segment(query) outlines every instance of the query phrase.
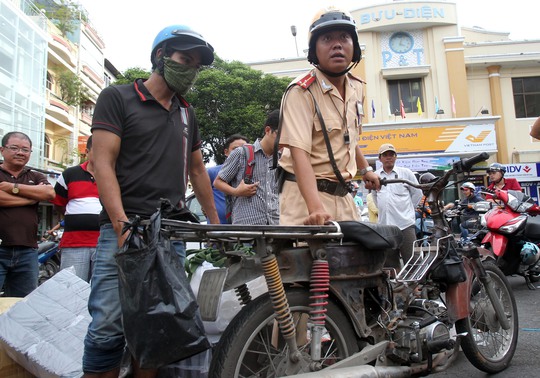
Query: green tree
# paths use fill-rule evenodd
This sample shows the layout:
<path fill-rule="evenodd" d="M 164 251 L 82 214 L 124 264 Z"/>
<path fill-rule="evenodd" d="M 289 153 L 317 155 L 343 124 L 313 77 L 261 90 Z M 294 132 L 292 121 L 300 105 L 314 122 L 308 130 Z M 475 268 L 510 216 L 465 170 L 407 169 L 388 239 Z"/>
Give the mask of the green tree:
<path fill-rule="evenodd" d="M 57 79 L 59 86 L 61 98 L 66 104 L 73 106 L 79 106 L 86 102 L 89 98 L 88 88 L 84 85 L 77 75 L 66 69 L 62 69 L 64 70 L 59 71 Z"/>
<path fill-rule="evenodd" d="M 279 108 L 282 96 L 291 78 L 278 78 L 272 75 L 267 75 L 238 61 L 226 62 L 217 56 L 212 67 L 204 69 L 200 72 L 199 77 L 193 88 L 186 96 L 187 100 L 194 106 L 198 121 L 202 139 L 205 143 L 203 147 L 203 155 L 205 162 L 209 162 L 212 156 L 218 165 L 226 159 L 223 150 L 225 140 L 232 134 L 239 133 L 246 136 L 252 142 L 263 135 L 263 127 L 268 113 L 272 110 Z"/>
<path fill-rule="evenodd" d="M 68 33 L 73 33 L 77 28 L 77 21 L 81 18 L 86 21 L 86 15 L 82 14 L 82 10 L 80 5 L 76 4 L 69 0 L 60 0 L 60 3 L 49 5 L 38 4 L 38 7 L 45 9 L 47 18 L 49 18 L 58 28 L 65 37 Z"/>
<path fill-rule="evenodd" d="M 134 68 L 129 68 L 121 74 L 121 76 L 115 80 L 114 85 L 129 84 L 133 83 L 136 79 L 141 78 L 146 79 L 150 76 L 151 72 L 139 67 L 132 67 Z"/>

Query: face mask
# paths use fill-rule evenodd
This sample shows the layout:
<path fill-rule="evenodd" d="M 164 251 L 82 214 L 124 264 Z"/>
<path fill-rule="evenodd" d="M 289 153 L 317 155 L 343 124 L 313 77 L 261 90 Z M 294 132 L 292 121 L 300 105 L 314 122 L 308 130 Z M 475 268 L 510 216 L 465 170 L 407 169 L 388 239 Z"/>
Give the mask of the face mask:
<path fill-rule="evenodd" d="M 179 95 L 184 96 L 192 86 L 197 79 L 199 70 L 197 69 L 177 62 L 168 57 L 164 57 L 164 78 L 169 88 Z"/>

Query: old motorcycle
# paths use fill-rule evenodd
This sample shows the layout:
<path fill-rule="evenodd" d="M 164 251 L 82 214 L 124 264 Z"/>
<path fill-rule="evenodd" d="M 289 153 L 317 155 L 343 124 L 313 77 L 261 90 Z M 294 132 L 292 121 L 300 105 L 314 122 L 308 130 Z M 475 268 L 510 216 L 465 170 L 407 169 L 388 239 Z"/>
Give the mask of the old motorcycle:
<path fill-rule="evenodd" d="M 536 289 L 534 282 L 540 281 L 540 217 L 536 217 L 540 212 L 540 208 L 530 197 L 519 191 L 497 189 L 490 193 L 501 206 L 495 206 L 485 214 L 484 221 L 487 231 L 481 242 L 483 248 L 494 254 L 497 264 L 504 274 L 508 275 L 517 274 L 523 276 L 529 289 Z"/>
<path fill-rule="evenodd" d="M 388 180 L 385 184 L 414 186 L 423 190 L 431 207 L 434 226 L 432 235 L 415 243 L 413 256 L 398 273 L 395 268 L 385 267 L 385 261 L 394 257 L 402 238 L 398 227 L 359 222 L 338 222 L 323 226 L 273 226 L 199 225 L 164 219 L 161 227 L 173 236 L 189 240 L 204 239 L 211 243 L 232 242 L 253 242 L 255 254 L 247 256 L 237 252 L 225 252 L 226 268 L 205 271 L 200 285 L 198 299 L 203 320 L 212 321 L 219 313 L 219 298 L 222 291 L 234 289 L 243 307 L 226 328 L 214 350 L 210 370 L 210 377 L 273 377 L 298 375 L 330 377 L 352 372 L 359 377 L 399 377 L 428 374 L 445 368 L 450 364 L 459 344 L 472 364 L 482 371 L 494 374 L 505 369 L 510 363 L 516 349 L 518 334 L 518 315 L 514 297 L 504 274 L 491 262 L 483 264 L 479 248 L 459 248 L 443 215 L 439 197 L 453 174 L 470 170 L 474 164 L 487 159 L 486 153 L 456 162 L 445 175 L 431 182 L 418 184 L 399 179 Z M 263 275 L 269 291 L 253 299 L 245 283 Z"/>

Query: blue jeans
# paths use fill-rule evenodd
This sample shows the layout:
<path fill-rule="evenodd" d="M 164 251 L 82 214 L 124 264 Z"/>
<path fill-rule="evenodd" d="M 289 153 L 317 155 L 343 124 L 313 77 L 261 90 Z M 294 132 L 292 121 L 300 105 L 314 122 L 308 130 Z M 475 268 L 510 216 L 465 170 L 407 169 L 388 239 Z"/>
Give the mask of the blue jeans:
<path fill-rule="evenodd" d="M 66 269 L 64 268 L 74 267 L 76 275 L 87 282 L 90 282 L 93 264 L 95 257 L 96 247 L 77 247 L 75 248 L 61 248 L 61 264 L 60 269 Z"/>
<path fill-rule="evenodd" d="M 24 297 L 37 288 L 39 271 L 38 254 L 37 248 L 23 247 L 0 247 L 0 288 L 4 287 L 4 296 L 9 297 Z"/>
<path fill-rule="evenodd" d="M 118 272 L 115 255 L 118 251 L 118 240 L 111 224 L 101 226 L 96 252 L 91 283 L 91 291 L 88 304 L 88 309 L 92 318 L 84 342 L 83 369 L 84 373 L 101 373 L 117 369 L 120 365 L 125 345 L 121 317 L 121 312 L 119 294 Z M 184 244 L 181 240 L 172 243 L 176 251 L 182 259 L 182 264 L 185 256 Z"/>

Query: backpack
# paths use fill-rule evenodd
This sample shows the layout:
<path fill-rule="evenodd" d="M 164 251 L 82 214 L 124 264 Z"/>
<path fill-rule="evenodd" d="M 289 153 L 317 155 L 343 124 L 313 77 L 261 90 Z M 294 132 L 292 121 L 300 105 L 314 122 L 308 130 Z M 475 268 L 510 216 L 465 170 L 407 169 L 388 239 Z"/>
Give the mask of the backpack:
<path fill-rule="evenodd" d="M 254 152 L 254 148 L 252 144 L 246 144 L 242 146 L 244 151 L 244 155 L 246 156 L 246 164 L 244 172 L 244 177 L 243 179 L 246 184 L 253 184 L 253 170 L 255 163 Z M 225 195 L 226 207 L 226 219 L 228 224 L 232 223 L 232 210 L 234 200 L 233 196 Z"/>

